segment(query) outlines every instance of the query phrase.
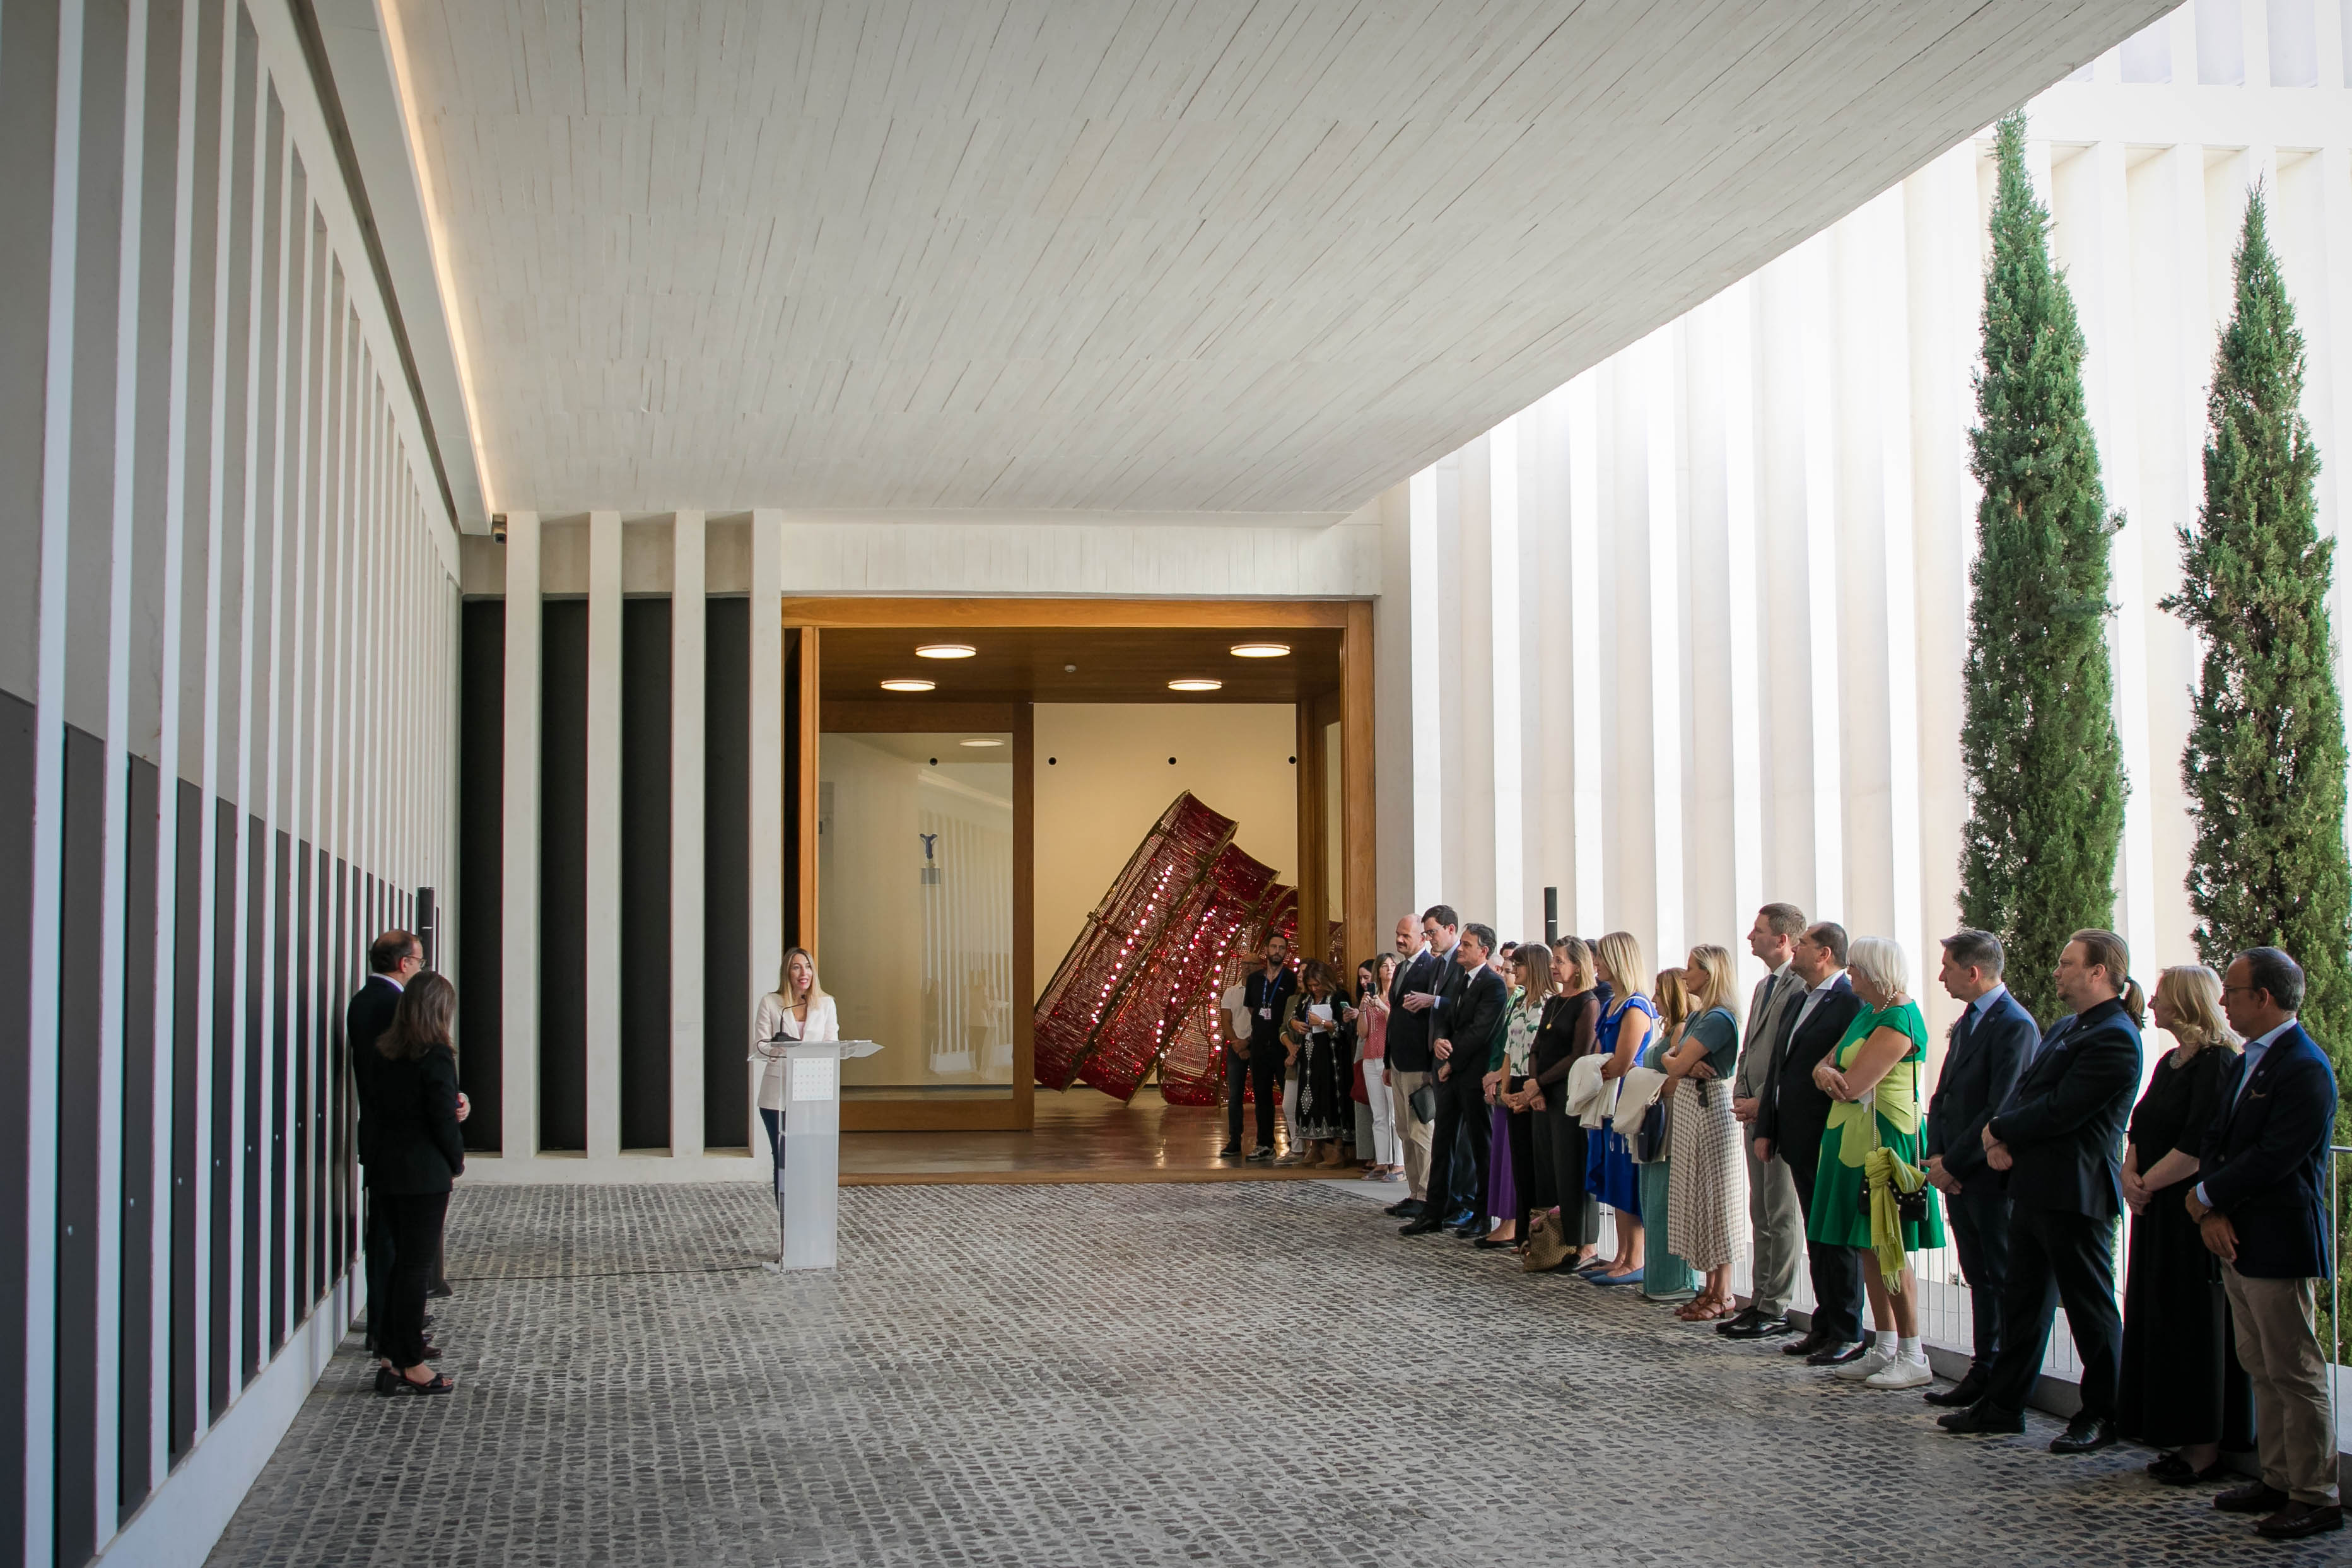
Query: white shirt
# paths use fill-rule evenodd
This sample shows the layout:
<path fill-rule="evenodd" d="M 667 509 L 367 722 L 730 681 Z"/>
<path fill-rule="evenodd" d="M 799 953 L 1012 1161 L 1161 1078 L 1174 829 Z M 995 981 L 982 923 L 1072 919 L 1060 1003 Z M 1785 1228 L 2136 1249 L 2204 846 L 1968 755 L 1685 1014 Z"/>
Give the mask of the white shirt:
<path fill-rule="evenodd" d="M 1821 999 L 1833 988 L 1838 978 L 1844 972 L 1841 970 L 1832 972 L 1830 976 L 1810 989 L 1801 1008 L 1795 1026 L 1801 1028 L 1811 1013 L 1814 1010 Z"/>
<path fill-rule="evenodd" d="M 2242 1046 L 2243 1066 L 2231 1104 L 2232 1110 L 2242 1097 L 2262 1058 L 2284 1033 L 2294 1027 L 2300 1020 L 2293 1016 L 2285 1022 Z M 2201 1180 L 2193 1190 L 2200 1202 L 2211 1206 Z"/>
<path fill-rule="evenodd" d="M 1245 1000 L 1246 984 L 1243 984 L 1227 988 L 1221 995 L 1220 1006 L 1226 1016 L 1233 1033 L 1246 1041 L 1250 1034 L 1250 1017 Z"/>
<path fill-rule="evenodd" d="M 783 1110 L 786 1061 L 781 1047 L 766 1044 L 781 1036 L 786 1040 L 831 1041 L 840 1038 L 835 1000 L 829 995 L 820 995 L 810 1001 L 806 1021 L 796 1019 L 782 993 L 771 993 L 761 998 L 755 1014 L 751 1060 L 765 1061 L 758 1105 L 763 1110 Z"/>

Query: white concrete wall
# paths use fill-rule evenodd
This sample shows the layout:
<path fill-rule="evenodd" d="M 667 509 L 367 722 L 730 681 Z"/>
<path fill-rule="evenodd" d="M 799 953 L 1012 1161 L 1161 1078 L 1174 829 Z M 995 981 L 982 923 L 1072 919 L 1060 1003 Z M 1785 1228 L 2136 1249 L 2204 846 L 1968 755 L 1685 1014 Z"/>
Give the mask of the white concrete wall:
<path fill-rule="evenodd" d="M 1976 489 L 1966 469 L 1991 166 L 1989 129 L 1841 222 L 1382 497 L 1380 732 L 1383 916 L 1443 897 L 1517 935 L 1539 931 L 1544 886 L 1559 887 L 1564 928 L 1634 931 L 1662 964 L 1698 940 L 1738 947 L 1755 904 L 1775 897 L 1903 943 L 1915 958 L 1955 925 L 1963 792 L 1958 734 Z M 2179 774 L 2197 650 L 2181 624 L 2154 606 L 2179 580 L 2177 529 L 2200 504 L 2204 400 L 2248 184 L 2259 177 L 2272 193 L 2272 231 L 2310 349 L 2305 409 L 2322 452 L 2322 528 L 2337 527 L 2352 458 L 2352 116 L 2340 6 L 2317 6 L 2315 86 L 2268 86 L 2267 7 L 2244 5 L 2246 85 L 2199 85 L 2197 5 L 2185 6 L 2129 46 L 2138 77 L 2163 64 L 2172 82 L 2125 81 L 2121 49 L 2030 104 L 2032 153 L 2090 348 L 2085 377 L 2110 501 L 2127 516 L 2113 552 L 2117 718 L 2132 786 L 2115 916 L 2142 973 L 2194 958 L 2184 879 L 2191 831 Z M 1493 565 L 1491 552 L 1516 533 L 1518 570 Z M 1950 1005 L 1920 977 L 1932 1020 Z M 2351 607 L 2338 571 L 2338 642 Z"/>

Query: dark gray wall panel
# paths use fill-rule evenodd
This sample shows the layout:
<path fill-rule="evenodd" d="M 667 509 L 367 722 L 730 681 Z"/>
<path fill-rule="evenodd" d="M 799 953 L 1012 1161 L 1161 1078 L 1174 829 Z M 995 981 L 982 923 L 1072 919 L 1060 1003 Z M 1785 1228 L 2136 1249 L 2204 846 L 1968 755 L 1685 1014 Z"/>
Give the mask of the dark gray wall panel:
<path fill-rule="evenodd" d="M 267 1119 L 265 1136 L 259 1141 L 269 1200 L 268 1253 L 262 1273 L 268 1292 L 266 1321 L 268 1353 L 274 1354 L 287 1336 L 288 1248 L 291 1204 L 289 1153 L 286 1140 L 287 1111 L 293 1086 L 291 989 L 293 945 L 292 838 L 281 829 L 273 836 L 274 958 L 268 975 L 269 1033 L 262 1113 Z"/>
<path fill-rule="evenodd" d="M 705 959 L 705 1139 L 709 1148 L 742 1148 L 750 1113 L 750 1100 L 743 1063 L 751 1026 L 747 988 L 750 973 L 750 603 L 744 599 L 712 599 L 706 607 Z"/>
<path fill-rule="evenodd" d="M 240 1386 L 257 1373 L 263 1363 L 265 1269 L 260 1185 L 266 1178 L 265 1151 L 268 1135 L 263 1096 L 268 1048 L 266 963 L 268 936 L 267 920 L 270 893 L 268 826 L 257 816 L 247 819 L 244 847 L 247 858 L 246 926 L 239 970 L 244 999 L 244 1057 L 240 1087 L 243 1102 L 239 1210 L 242 1239 L 238 1378 Z"/>
<path fill-rule="evenodd" d="M 152 1294 L 156 1217 L 153 1203 L 155 1074 L 159 1053 L 156 1001 L 160 777 L 153 764 L 134 755 L 128 762 L 123 989 L 120 1336 L 121 1354 L 118 1519 L 127 1517 L 151 1486 L 150 1435 L 161 1413 L 151 1410 L 153 1321 Z"/>
<path fill-rule="evenodd" d="M 586 821 L 588 605 L 583 600 L 556 600 L 543 605 L 541 823 L 540 1147 L 558 1152 L 586 1149 Z"/>
<path fill-rule="evenodd" d="M 504 716 L 505 606 L 502 598 L 467 601 L 461 611 L 458 847 L 455 963 L 459 1007 L 457 1026 L 461 1085 L 473 1108 L 464 1129 L 468 1149 L 494 1152 L 499 1149 L 502 1107 Z"/>
<path fill-rule="evenodd" d="M 230 1315 L 232 1270 L 237 1265 L 233 1248 L 236 1077 L 235 1027 L 240 955 L 235 901 L 240 816 L 232 801 L 215 800 L 213 907 L 210 913 L 213 956 L 210 1073 L 206 1089 L 210 1121 L 208 1185 L 207 1354 L 209 1413 L 212 1419 L 225 1413 L 235 1386 L 235 1324 Z"/>
<path fill-rule="evenodd" d="M 203 793 L 194 782 L 176 782 L 176 864 L 173 869 L 174 920 L 172 1043 L 173 1060 L 171 1289 L 169 1454 L 175 1464 L 193 1442 L 201 1394 L 197 1383 L 196 1298 L 198 1217 L 205 1198 L 206 1176 L 196 1162 L 201 1095 L 205 1086 L 199 1079 L 203 925 L 202 868 Z"/>
<path fill-rule="evenodd" d="M 56 1449 L 57 1542 L 59 1562 L 81 1563 L 94 1552 L 99 1208 L 100 1084 L 103 1026 L 104 873 L 106 768 L 104 742 L 75 726 L 65 728 L 63 839 L 58 932 L 59 942 L 57 1269 L 57 1387 Z"/>
<path fill-rule="evenodd" d="M 20 1148 L 26 1129 L 22 1116 L 28 1090 L 32 871 L 34 816 L 35 708 L 12 693 L 0 689 L 0 1103 L 11 1119 L 7 1139 Z M 21 1541 L 23 1525 L 24 1399 L 21 1379 L 0 1379 L 0 1527 L 8 1542 Z M 0 1258 L 23 1258 L 27 1255 L 27 1168 L 22 1158 L 0 1160 Z M 26 1321 L 22 1290 L 0 1290 L 0 1352 L 22 1359 Z M 11 29 L 0 31 L 0 49 L 16 36 Z M 0 123 L 8 117 L 7 106 L 0 105 Z"/>
<path fill-rule="evenodd" d="M 665 1149 L 670 1144 L 671 737 L 672 603 L 665 597 L 625 600 L 623 609 L 620 837 L 621 1144 L 625 1149 Z"/>

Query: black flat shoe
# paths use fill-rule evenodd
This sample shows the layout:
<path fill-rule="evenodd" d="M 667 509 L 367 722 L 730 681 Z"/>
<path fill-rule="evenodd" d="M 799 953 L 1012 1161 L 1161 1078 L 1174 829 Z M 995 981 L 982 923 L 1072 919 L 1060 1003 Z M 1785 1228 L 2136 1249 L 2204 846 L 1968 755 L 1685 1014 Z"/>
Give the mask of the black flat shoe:
<path fill-rule="evenodd" d="M 1986 1402 L 1981 1401 L 1975 1405 L 1937 1417 L 1937 1424 L 1948 1432 L 1956 1435 L 2021 1435 L 2024 1430 L 2023 1415 L 1998 1410 Z"/>
<path fill-rule="evenodd" d="M 2147 1473 L 2154 1479 L 2166 1485 L 2187 1486 L 2217 1479 L 2225 1473 L 2225 1464 L 2218 1458 L 2213 1464 L 2202 1469 L 2194 1468 L 2178 1454 L 2167 1454 L 2145 1467 Z"/>
<path fill-rule="evenodd" d="M 1520 1245 L 1517 1238 L 1496 1238 L 1491 1236 L 1479 1236 L 1474 1239 L 1473 1244 L 1477 1249 L 1487 1250 L 1517 1247 Z"/>
<path fill-rule="evenodd" d="M 2114 1445 L 2119 1440 L 2113 1417 L 2095 1417 L 2077 1415 L 2070 1423 L 2063 1434 L 2049 1444 L 2049 1451 L 2059 1454 L 2077 1454 L 2093 1452 Z"/>
<path fill-rule="evenodd" d="M 2288 1494 L 2258 1479 L 2223 1490 L 2214 1498 L 2212 1507 L 2222 1511 L 2268 1515 L 2284 1509 L 2291 1500 Z"/>
<path fill-rule="evenodd" d="M 1793 1327 L 1783 1318 L 1767 1317 L 1760 1314 L 1744 1322 L 1735 1320 L 1717 1324 L 1717 1332 L 1728 1340 L 1745 1342 L 1793 1333 Z"/>
<path fill-rule="evenodd" d="M 1949 1389 L 1927 1391 L 1922 1396 L 1927 1404 L 1948 1408 L 1965 1408 L 1977 1403 L 1983 1395 L 1986 1380 L 1978 1378 L 1972 1373 Z"/>

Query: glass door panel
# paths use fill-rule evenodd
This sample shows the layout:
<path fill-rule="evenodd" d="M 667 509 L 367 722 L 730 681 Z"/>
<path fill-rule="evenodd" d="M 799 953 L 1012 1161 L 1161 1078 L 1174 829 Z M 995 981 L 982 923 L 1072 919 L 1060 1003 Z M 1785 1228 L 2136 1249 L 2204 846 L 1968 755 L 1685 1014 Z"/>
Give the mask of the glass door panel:
<path fill-rule="evenodd" d="M 822 984 L 836 1002 L 844 1037 L 876 1039 L 883 1048 L 874 1056 L 843 1063 L 845 1092 L 849 1097 L 1010 1098 L 1013 1062 L 1013 738 L 1007 732 L 829 732 L 820 736 L 817 801 L 819 954 Z"/>

